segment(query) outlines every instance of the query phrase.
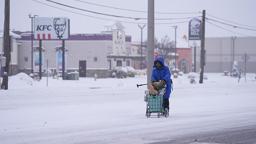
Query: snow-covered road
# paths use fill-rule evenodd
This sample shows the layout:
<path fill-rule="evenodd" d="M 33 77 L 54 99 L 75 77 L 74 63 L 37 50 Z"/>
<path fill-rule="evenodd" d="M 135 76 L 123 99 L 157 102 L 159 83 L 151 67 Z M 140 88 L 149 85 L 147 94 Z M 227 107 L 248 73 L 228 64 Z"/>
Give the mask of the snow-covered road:
<path fill-rule="evenodd" d="M 90 78 L 85 78 L 78 81 L 66 81 L 49 79 L 49 86 L 46 88 L 46 78 L 39 82 L 32 81 L 32 84 L 29 79 L 22 78 L 26 76 L 10 78 L 10 89 L 7 91 L 0 90 L 0 144 L 66 144 L 75 143 L 79 144 L 96 143 L 147 143 L 172 140 L 177 137 L 199 133 L 204 133 L 225 130 L 238 127 L 248 127 L 256 125 L 256 82 L 252 76 L 247 76 L 247 82 L 242 78 L 239 84 L 236 79 L 218 74 L 207 74 L 208 78 L 203 84 L 190 84 L 186 75 L 174 80 L 174 90 L 170 102 L 170 118 L 145 118 L 145 103 L 143 100 L 146 87 L 137 88 L 136 84 L 145 82 L 147 78 L 143 76 L 134 78 L 120 79 L 99 79 L 96 81 Z"/>

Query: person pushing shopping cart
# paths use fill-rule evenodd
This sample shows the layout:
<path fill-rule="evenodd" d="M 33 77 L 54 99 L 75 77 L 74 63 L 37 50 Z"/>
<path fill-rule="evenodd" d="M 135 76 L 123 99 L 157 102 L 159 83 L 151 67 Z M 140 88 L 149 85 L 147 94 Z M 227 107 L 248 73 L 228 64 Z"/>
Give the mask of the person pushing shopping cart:
<path fill-rule="evenodd" d="M 151 85 L 150 83 L 148 87 L 149 89 L 149 93 L 146 94 L 147 104 L 146 116 L 149 117 L 150 117 L 151 113 L 155 113 L 159 114 L 156 116 L 160 117 L 160 115 L 167 117 L 169 116 L 169 100 L 172 89 L 172 86 L 171 73 L 169 69 L 165 64 L 164 62 L 164 58 L 160 56 L 159 56 L 155 58 L 152 72 L 151 81 Z"/>

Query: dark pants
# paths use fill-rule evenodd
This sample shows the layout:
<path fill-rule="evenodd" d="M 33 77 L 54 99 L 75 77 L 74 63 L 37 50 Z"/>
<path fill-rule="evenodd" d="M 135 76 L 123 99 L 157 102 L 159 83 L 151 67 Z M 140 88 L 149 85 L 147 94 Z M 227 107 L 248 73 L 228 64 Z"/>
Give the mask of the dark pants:
<path fill-rule="evenodd" d="M 163 98 L 163 106 L 164 110 L 166 107 L 169 111 L 169 99 Z"/>

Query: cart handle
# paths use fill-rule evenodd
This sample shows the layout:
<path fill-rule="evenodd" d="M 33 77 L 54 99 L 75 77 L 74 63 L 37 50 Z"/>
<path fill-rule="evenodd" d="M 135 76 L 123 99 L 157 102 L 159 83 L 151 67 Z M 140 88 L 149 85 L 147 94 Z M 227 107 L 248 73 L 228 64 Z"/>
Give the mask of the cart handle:
<path fill-rule="evenodd" d="M 139 88 L 141 86 L 147 85 L 147 83 L 145 84 L 137 84 L 137 88 Z"/>

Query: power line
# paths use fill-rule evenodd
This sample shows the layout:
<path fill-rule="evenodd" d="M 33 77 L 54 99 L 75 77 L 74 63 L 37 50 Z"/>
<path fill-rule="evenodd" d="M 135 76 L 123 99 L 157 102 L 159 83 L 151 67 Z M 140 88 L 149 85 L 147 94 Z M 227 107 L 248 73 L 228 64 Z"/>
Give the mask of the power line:
<path fill-rule="evenodd" d="M 79 0 L 73 0 L 76 1 L 87 4 L 96 6 L 101 7 L 109 8 L 113 9 L 126 11 L 133 12 L 144 13 L 145 11 L 138 10 L 128 9 L 115 7 L 107 5 L 99 4 L 91 2 Z"/>
<path fill-rule="evenodd" d="M 209 18 L 206 19 L 208 20 L 219 23 L 225 25 L 235 28 L 247 30 L 252 31 L 256 31 L 256 29 L 249 28 L 236 25 L 235 25 L 228 23 L 220 21 L 215 19 Z"/>
<path fill-rule="evenodd" d="M 110 17 L 123 18 L 136 20 L 140 20 L 142 18 L 138 18 L 126 16 L 117 15 L 104 13 L 93 11 L 80 8 L 65 4 L 50 0 L 46 0 L 46 1 L 59 5 L 70 8 L 75 9 L 86 12 L 100 15 L 108 16 Z"/>
<path fill-rule="evenodd" d="M 249 36 L 238 32 L 227 29 L 221 26 L 208 21 L 206 21 L 207 23 L 220 29 L 230 32 L 234 34 L 237 34 L 243 36 Z"/>
<path fill-rule="evenodd" d="M 82 13 L 77 12 L 62 8 L 50 5 L 46 3 L 42 2 L 38 0 L 31 0 L 33 1 L 40 4 L 56 9 L 66 12 L 71 13 L 88 17 L 100 20 L 107 21 L 117 21 L 130 24 L 148 24 L 145 22 L 137 22 L 125 21 L 121 20 L 121 21 L 116 19 L 112 19 L 100 17 L 93 16 Z M 210 18 L 206 18 L 207 21 L 206 22 L 216 27 L 229 32 L 234 33 L 245 36 L 249 36 L 244 34 L 243 34 L 223 27 L 219 25 L 212 23 L 213 22 L 221 24 L 233 27 L 234 28 L 244 29 L 249 30 L 256 31 L 256 30 L 252 29 L 250 29 L 238 26 L 223 22 Z M 186 21 L 169 22 L 163 23 L 156 23 L 154 24 L 161 25 L 166 25 L 177 24 L 188 23 L 188 20 L 184 20 Z M 178 19 L 188 19 L 192 17 L 187 17 L 185 18 L 175 18 Z M 164 19 L 167 20 L 168 18 Z M 174 17 L 173 21 L 175 19 Z M 211 21 L 213 21 L 212 22 L 208 22 Z M 48 1 L 50 0 L 46 0 Z"/>
<path fill-rule="evenodd" d="M 232 23 L 238 25 L 247 27 L 251 28 L 256 29 L 256 26 L 253 26 L 242 24 L 232 21 L 221 18 L 220 18 L 208 13 L 207 15 L 208 15 L 213 18 L 224 21 L 225 22 Z"/>
<path fill-rule="evenodd" d="M 69 10 L 65 9 L 50 5 L 46 3 L 42 2 L 38 0 L 31 0 L 33 1 L 40 4 L 56 9 L 66 12 L 75 14 L 84 16 L 100 20 L 107 21 L 118 21 L 123 23 L 134 24 L 148 24 L 145 22 L 139 22 L 123 21 L 124 20 L 121 21 L 116 19 L 112 19 L 99 17 L 89 15 L 77 12 L 76 12 Z M 177 24 L 186 23 L 189 21 L 178 21 L 176 22 L 171 22 L 167 23 L 169 22 L 163 23 L 155 23 L 158 25 L 164 25 Z"/>
<path fill-rule="evenodd" d="M 113 19 L 102 18 L 88 15 L 77 12 L 76 12 L 69 10 L 57 7 L 47 4 L 38 0 L 31 0 L 37 3 L 39 3 L 46 6 L 56 9 L 67 12 L 75 14 L 81 15 L 92 18 L 102 20 L 109 21 L 113 21 Z"/>
<path fill-rule="evenodd" d="M 73 0 L 76 1 L 87 4 L 96 6 L 101 7 L 109 8 L 112 9 L 125 11 L 132 12 L 143 13 L 147 13 L 147 11 L 141 10 L 129 9 L 116 7 L 107 5 L 99 4 L 91 2 L 90 2 L 83 0 Z M 201 12 L 199 12 L 155 12 L 158 14 L 197 14 Z"/>
<path fill-rule="evenodd" d="M 187 19 L 191 19 L 197 17 L 201 17 L 199 16 L 195 16 L 193 17 L 184 17 L 176 18 L 178 17 L 174 18 L 157 18 L 154 20 L 176 20 Z M 145 19 L 146 19 L 146 18 L 145 17 Z"/>
<path fill-rule="evenodd" d="M 84 16 L 100 20 L 107 21 L 119 21 L 124 23 L 135 24 L 145 24 L 143 23 L 132 22 L 126 21 L 121 20 L 123 21 L 121 21 L 116 19 L 112 19 L 99 17 L 89 15 L 77 12 L 76 12 L 69 10 L 65 9 L 50 5 L 46 3 L 42 2 L 38 0 L 31 0 L 33 1 L 40 4 L 56 9 L 66 12 L 75 14 Z"/>
<path fill-rule="evenodd" d="M 155 24 L 162 25 L 166 25 L 179 24 L 188 23 L 190 21 L 188 20 L 184 21 L 180 21 L 176 22 L 164 23 L 157 23 Z"/>
<path fill-rule="evenodd" d="M 66 4 L 61 3 L 51 0 L 47 0 L 45 1 L 49 2 L 62 6 L 67 7 L 69 8 L 78 10 L 94 14 L 106 16 L 118 18 L 122 18 L 136 20 L 147 20 L 147 18 L 136 17 L 124 16 L 111 14 L 99 12 L 85 9 L 81 8 L 80 8 Z M 195 17 L 180 17 L 178 18 L 157 18 L 154 20 L 173 20 L 186 19 L 190 19 Z"/>

